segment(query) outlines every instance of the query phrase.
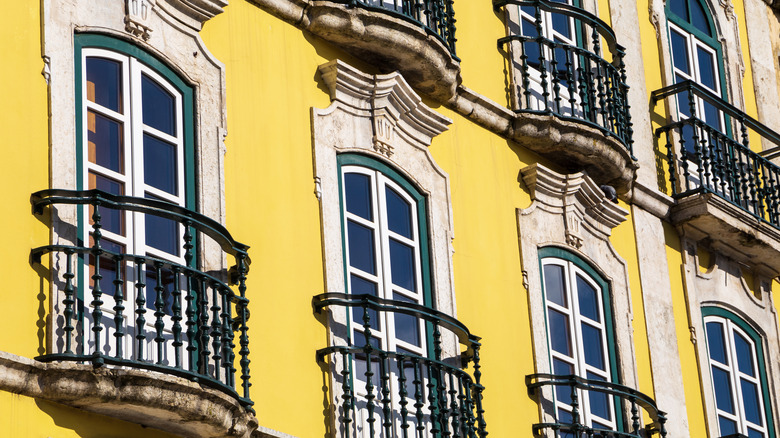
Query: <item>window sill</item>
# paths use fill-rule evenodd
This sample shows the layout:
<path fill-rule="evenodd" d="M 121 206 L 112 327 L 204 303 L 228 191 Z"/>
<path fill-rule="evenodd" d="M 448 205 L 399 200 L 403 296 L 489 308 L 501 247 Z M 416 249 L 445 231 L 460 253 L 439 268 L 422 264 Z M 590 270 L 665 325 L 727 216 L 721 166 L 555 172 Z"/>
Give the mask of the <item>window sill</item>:
<path fill-rule="evenodd" d="M 258 422 L 254 415 L 243 408 L 237 400 L 220 391 L 207 388 L 186 379 L 149 371 L 103 367 L 96 368 L 89 364 L 63 363 L 44 363 L 0 351 L 0 389 L 14 393 L 45 400 L 124 420 L 179 435 L 198 437 L 264 437 L 285 436 L 272 434 L 266 429 L 259 429 Z"/>

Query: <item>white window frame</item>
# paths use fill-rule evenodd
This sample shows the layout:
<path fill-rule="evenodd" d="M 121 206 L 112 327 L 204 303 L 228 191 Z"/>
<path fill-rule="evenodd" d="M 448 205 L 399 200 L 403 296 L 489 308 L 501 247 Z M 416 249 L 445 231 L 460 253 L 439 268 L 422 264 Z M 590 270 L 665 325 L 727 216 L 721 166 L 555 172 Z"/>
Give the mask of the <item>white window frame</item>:
<path fill-rule="evenodd" d="M 608 352 L 608 345 L 606 319 L 609 315 L 605 315 L 603 303 L 605 291 L 588 273 L 571 261 L 553 257 L 544 257 L 542 261 L 542 276 L 545 293 L 545 304 L 547 312 L 552 309 L 567 316 L 569 323 L 569 334 L 574 337 L 570 341 L 573 358 L 552 349 L 552 340 L 549 321 L 547 327 L 548 350 L 550 355 L 550 373 L 555 374 L 553 367 L 554 359 L 567 363 L 573 367 L 574 374 L 583 378 L 587 378 L 587 373 L 592 373 L 602 378 L 607 382 L 612 382 L 612 365 Z M 598 329 L 601 333 L 602 349 L 602 359 L 607 369 L 601 370 L 585 363 L 585 349 L 581 327 L 582 322 Z M 544 275 L 544 267 L 550 265 L 560 266 L 563 270 L 565 293 L 569 308 L 558 305 L 549 299 L 547 281 Z M 613 396 L 604 395 L 608 401 L 612 419 L 608 420 L 597 416 L 592 413 L 590 407 L 590 399 L 585 391 L 579 390 L 580 397 L 582 424 L 592 428 L 594 420 L 612 430 L 617 430 L 617 419 Z M 578 275 L 588 283 L 597 293 L 597 307 L 601 322 L 595 321 L 582 315 L 579 308 L 579 292 L 577 288 L 576 280 Z M 573 407 L 560 401 L 555 397 L 555 413 L 560 409 L 570 413 Z"/>
<path fill-rule="evenodd" d="M 732 400 L 736 415 L 728 413 L 715 406 L 717 417 L 723 417 L 737 424 L 737 432 L 748 436 L 748 427 L 760 433 L 765 437 L 769 436 L 768 432 L 763 390 L 760 371 L 763 364 L 759 363 L 754 340 L 731 320 L 721 316 L 710 315 L 704 318 L 705 331 L 708 323 L 719 323 L 723 326 L 725 352 L 727 356 L 728 364 L 723 364 L 713 359 L 709 350 L 709 341 L 707 345 L 707 354 L 709 367 L 710 381 L 713 389 L 713 393 L 717 396 L 712 368 L 717 368 L 728 373 L 729 377 Z M 757 386 L 758 391 L 759 413 L 761 417 L 762 426 L 747 421 L 740 379 L 744 379 Z M 735 345 L 735 334 L 738 334 L 748 341 L 751 347 L 751 351 L 754 377 L 741 372 L 738 365 L 738 360 Z M 718 421 L 718 429 L 720 432 L 720 425 Z"/>

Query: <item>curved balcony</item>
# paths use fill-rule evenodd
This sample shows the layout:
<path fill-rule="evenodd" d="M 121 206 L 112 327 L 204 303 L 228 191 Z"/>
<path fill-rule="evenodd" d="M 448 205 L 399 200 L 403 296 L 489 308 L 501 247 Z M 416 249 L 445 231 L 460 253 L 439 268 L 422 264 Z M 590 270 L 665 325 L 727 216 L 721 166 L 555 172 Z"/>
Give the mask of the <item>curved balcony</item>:
<path fill-rule="evenodd" d="M 421 305 L 400 301 L 380 299 L 372 295 L 352 295 L 340 293 L 326 293 L 313 297 L 313 306 L 316 314 L 333 307 L 351 310 L 351 324 L 356 324 L 355 333 L 361 333 L 345 345 L 327 347 L 317 351 L 317 359 L 322 365 L 331 365 L 332 382 L 338 382 L 338 399 L 336 408 L 338 427 L 347 432 L 343 436 L 415 436 L 484 438 L 488 435 L 482 404 L 482 393 L 479 337 L 473 336 L 462 323 L 445 314 Z M 392 313 L 394 318 L 404 315 L 423 321 L 428 335 L 429 354 L 421 355 L 405 350 L 387 351 L 374 335 L 377 328 L 376 320 L 381 313 Z M 457 339 L 461 347 L 458 352 L 446 351 L 449 338 Z M 471 362 L 471 374 L 465 368 Z"/>
<path fill-rule="evenodd" d="M 669 99 L 669 108 L 677 108 L 680 115 L 670 123 L 655 130 L 660 149 L 666 153 L 666 178 L 672 195 L 677 201 L 671 212 L 671 220 L 677 224 L 688 224 L 711 238 L 737 249 L 733 255 L 749 263 L 767 265 L 776 272 L 780 272 L 780 245 L 776 242 L 780 235 L 780 168 L 769 160 L 780 148 L 780 135 L 694 82 L 685 81 L 651 93 L 653 105 L 661 99 Z M 750 149 L 751 137 L 777 146 L 759 154 Z"/>
<path fill-rule="evenodd" d="M 571 422 L 548 422 L 535 424 L 533 428 L 534 436 L 568 436 L 595 438 L 642 438 L 657 435 L 663 438 L 667 436 L 665 425 L 667 420 L 664 412 L 658 410 L 654 400 L 648 396 L 623 385 L 597 380 L 587 379 L 572 375 L 535 374 L 526 376 L 526 384 L 530 395 L 539 394 L 545 387 L 549 387 L 560 398 L 566 398 L 571 406 Z M 630 417 L 621 431 L 590 427 L 583 423 L 581 405 L 580 400 L 585 397 L 591 397 L 596 394 L 601 394 L 615 398 L 616 412 L 630 412 Z M 654 422 L 643 429 L 640 422 L 641 417 L 640 408 L 646 412 Z"/>
<path fill-rule="evenodd" d="M 541 0 L 494 0 L 494 10 L 505 10 L 508 35 L 498 40 L 498 48 L 506 53 L 509 65 L 507 71 L 510 88 L 510 108 L 518 115 L 515 128 L 517 141 L 527 147 L 551 158 L 573 170 L 585 170 L 600 183 L 613 183 L 620 193 L 627 191 L 636 166 L 633 155 L 633 129 L 631 120 L 624 60 L 624 48 L 617 43 L 615 34 L 604 21 L 582 9 L 563 3 Z M 566 137 L 563 141 L 554 137 Z"/>
<path fill-rule="evenodd" d="M 122 370 L 144 370 L 180 377 L 223 393 L 251 412 L 248 323 L 249 316 L 246 283 L 249 262 L 247 246 L 235 241 L 224 227 L 214 220 L 174 204 L 157 200 L 114 195 L 98 190 L 73 191 L 52 189 L 37 192 L 32 195 L 34 213 L 41 216 L 49 205 L 54 215 L 66 205 L 75 205 L 82 216 L 90 215 L 92 227 L 88 234 L 91 247 L 83 244 L 84 237 L 77 238 L 75 245 L 55 244 L 32 249 L 32 261 L 39 263 L 44 255 L 52 253 L 53 287 L 52 344 L 46 352 L 35 359 L 42 362 L 64 362 L 89 363 L 96 369 L 109 365 Z M 168 257 L 147 248 L 147 254 L 134 254 L 124 251 L 131 243 L 117 243 L 107 239 L 108 230 L 143 216 L 148 228 L 173 229 L 180 255 Z M 211 242 L 221 248 L 220 261 L 228 255 L 236 264 L 227 272 L 219 269 L 207 271 L 200 256 Z"/>

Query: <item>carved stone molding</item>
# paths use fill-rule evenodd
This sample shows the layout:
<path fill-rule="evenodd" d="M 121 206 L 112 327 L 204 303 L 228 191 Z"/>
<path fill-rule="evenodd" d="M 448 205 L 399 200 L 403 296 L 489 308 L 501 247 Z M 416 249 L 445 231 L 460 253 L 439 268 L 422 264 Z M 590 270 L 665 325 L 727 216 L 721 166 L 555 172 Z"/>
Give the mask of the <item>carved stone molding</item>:
<path fill-rule="evenodd" d="M 156 5 L 168 14 L 193 29 L 200 30 L 204 23 L 215 16 L 222 13 L 228 4 L 228 0 L 156 0 Z M 151 0 L 137 0 L 149 2 Z"/>
<path fill-rule="evenodd" d="M 99 414 L 106 415 L 184 436 L 197 437 L 232 437 L 269 436 L 257 432 L 258 422 L 254 415 L 246 411 L 235 398 L 183 378 L 143 370 L 121 369 L 105 367 L 97 368 L 87 364 L 65 363 L 43 363 L 0 351 L 0 390 L 59 403 Z"/>

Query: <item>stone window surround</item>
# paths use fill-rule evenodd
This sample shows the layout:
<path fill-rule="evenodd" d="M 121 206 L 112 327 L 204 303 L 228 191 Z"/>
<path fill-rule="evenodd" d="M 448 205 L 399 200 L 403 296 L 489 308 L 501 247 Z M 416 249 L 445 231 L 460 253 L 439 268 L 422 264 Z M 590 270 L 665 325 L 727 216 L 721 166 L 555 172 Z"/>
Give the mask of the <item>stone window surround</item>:
<path fill-rule="evenodd" d="M 633 340 L 632 307 L 627 265 L 609 241 L 612 229 L 626 220 L 629 212 L 606 199 L 602 191 L 586 173 L 562 175 L 539 164 L 533 164 L 520 171 L 533 200 L 531 206 L 517 211 L 518 231 L 525 289 L 528 294 L 532 329 L 535 372 L 546 373 L 551 371 L 547 338 L 545 301 L 543 297 L 539 252 L 540 248 L 557 247 L 576 255 L 590 265 L 609 284 L 617 357 L 617 373 L 621 384 L 638 390 L 638 381 Z M 553 399 L 552 389 L 546 388 L 541 392 L 539 408 L 541 422 L 554 422 L 554 413 L 548 412 L 549 404 L 540 401 Z"/>
<path fill-rule="evenodd" d="M 435 162 L 427 148 L 433 138 L 445 130 L 452 121 L 428 108 L 399 73 L 372 75 L 364 73 L 337 59 L 319 67 L 319 72 L 331 95 L 332 104 L 326 109 L 312 108 L 313 145 L 315 162 L 314 178 L 321 211 L 325 284 L 326 292 L 343 292 L 346 288 L 342 235 L 341 206 L 339 199 L 339 176 L 337 155 L 344 153 L 365 155 L 388 165 L 409 180 L 427 199 L 428 237 L 433 305 L 435 309 L 455 317 L 456 311 L 453 283 L 451 241 L 453 237 L 452 217 L 448 176 Z M 346 345 L 348 337 L 346 308 L 330 308 L 327 318 L 329 345 Z M 337 408 L 341 399 L 341 376 L 331 373 L 330 380 L 331 430 L 336 434 L 345 433 L 339 425 Z M 460 355 L 459 345 L 453 334 L 445 331 L 443 335 L 443 358 L 454 358 Z M 333 363 L 331 369 L 342 369 L 340 363 Z"/>
<path fill-rule="evenodd" d="M 76 163 L 77 153 L 74 98 L 76 65 L 74 39 L 76 33 L 98 34 L 130 42 L 162 61 L 194 89 L 196 206 L 198 212 L 225 224 L 223 160 L 225 151 L 226 119 L 224 66 L 208 51 L 198 33 L 204 21 L 223 11 L 226 0 L 131 0 L 96 3 L 90 0 L 75 0 L 67 2 L 44 0 L 42 7 L 44 77 L 48 85 L 50 109 L 50 184 L 52 188 L 77 189 Z M 54 401 L 93 412 L 112 416 L 170 432 L 194 436 L 286 436 L 259 426 L 252 412 L 247 411 L 233 398 L 180 377 L 141 370 L 120 370 L 109 367 L 95 368 L 91 365 L 57 362 L 42 364 L 27 358 L 2 353 L 0 368 L 10 372 L 0 372 L 0 387 L 22 395 Z M 76 206 L 62 206 L 52 210 L 51 243 L 56 244 L 76 244 Z M 206 240 L 199 245 L 199 257 L 206 270 L 223 270 L 228 266 L 217 243 Z M 63 261 L 52 256 L 51 266 L 53 274 L 50 315 L 57 315 L 61 311 L 55 303 L 61 303 Z M 29 378 L 42 383 L 37 386 L 22 383 Z"/>
<path fill-rule="evenodd" d="M 752 268 L 725 255 L 716 244 L 706 246 L 702 240 L 701 232 L 690 226 L 678 227 L 681 237 L 684 291 L 688 309 L 691 338 L 701 369 L 702 393 L 707 419 L 709 436 L 718 436 L 718 426 L 714 391 L 711 382 L 710 370 L 707 366 L 709 359 L 706 341 L 706 333 L 702 311 L 702 307 L 713 307 L 726 309 L 739 317 L 760 335 L 765 357 L 764 367 L 770 394 L 776 394 L 780 384 L 780 331 L 776 309 L 771 291 L 771 285 L 776 274 L 774 270 L 758 267 Z M 705 273 L 700 268 L 699 247 L 711 250 L 711 261 Z M 775 399 L 770 411 L 776 426 L 780 420 L 780 409 Z M 751 273 L 754 281 L 753 292 L 745 279 L 744 273 Z"/>

